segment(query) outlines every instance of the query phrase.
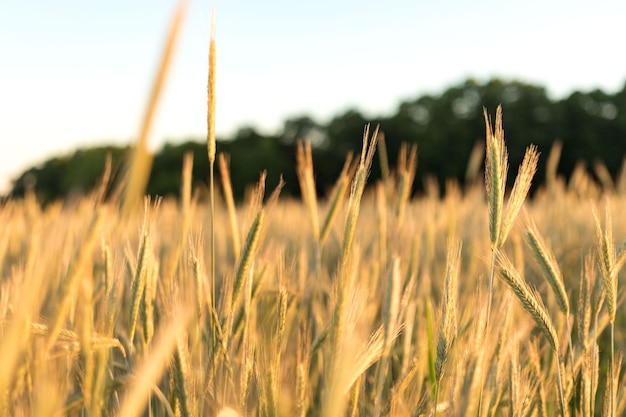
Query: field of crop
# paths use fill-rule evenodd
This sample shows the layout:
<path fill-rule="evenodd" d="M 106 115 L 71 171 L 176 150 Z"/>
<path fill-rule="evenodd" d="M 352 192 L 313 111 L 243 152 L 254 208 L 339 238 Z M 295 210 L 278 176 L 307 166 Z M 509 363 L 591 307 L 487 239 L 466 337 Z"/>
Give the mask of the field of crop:
<path fill-rule="evenodd" d="M 495 131 L 487 130 L 486 185 L 479 177 L 475 185 L 466 189 L 449 182 L 442 197 L 434 185 L 424 197 L 408 198 L 416 162 L 416 149 L 406 148 L 394 170 L 382 181 L 364 188 L 376 145 L 376 132 L 365 134 L 363 155 L 347 165 L 328 201 L 318 203 L 313 190 L 314 173 L 308 145 L 301 145 L 297 154 L 303 202 L 279 198 L 279 189 L 265 193 L 263 178 L 248 201 L 236 209 L 226 198 L 216 198 L 214 210 L 193 198 L 190 183 L 191 159 L 186 160 L 181 200 L 145 201 L 144 209 L 122 211 L 119 199 L 102 200 L 103 188 L 86 197 L 41 208 L 32 196 L 0 207 L 1 335 L 0 415 L 165 416 L 169 415 L 350 416 L 483 416 L 622 415 L 626 405 L 620 374 L 625 335 L 618 277 L 626 252 L 620 244 L 626 236 L 626 196 L 598 185 L 581 170 L 567 184 L 555 177 L 530 200 L 524 198 L 538 158 L 531 146 L 512 192 L 503 195 L 507 159 L 498 114 Z M 553 153 L 549 169 L 553 173 L 558 157 Z M 229 197 L 226 181 L 219 196 Z"/>
<path fill-rule="evenodd" d="M 209 199 L 200 199 L 191 184 L 192 164 L 207 162 L 185 158 L 180 200 L 143 198 L 150 162 L 145 143 L 181 16 L 177 11 L 133 157 L 120 187 L 109 193 L 110 170 L 104 173 L 101 186 L 89 195 L 41 207 L 34 194 L 0 203 L 0 416 L 352 416 L 622 416 L 626 411 L 621 354 L 626 348 L 620 272 L 626 259 L 626 174 L 615 180 L 600 174 L 600 185 L 580 166 L 567 182 L 556 175 L 560 148 L 541 158 L 531 145 L 519 170 L 509 168 L 500 107 L 493 120 L 486 114 L 485 146 L 469 164 L 470 185 L 465 188 L 449 181 L 442 196 L 432 181 L 423 196 L 410 196 L 418 158 L 417 149 L 406 145 L 391 170 L 377 130 L 365 128 L 362 154 L 348 159 L 328 199 L 318 201 L 310 144 L 300 143 L 296 153 L 302 201 L 280 197 L 280 184 L 265 184 L 264 175 L 244 203 L 234 206 L 226 159 L 216 148 L 214 133 L 215 41 L 210 42 L 208 120 Z M 538 164 L 546 164 L 547 180 L 530 200 L 527 195 Z M 367 183 L 373 158 L 381 157 L 382 181 Z M 216 161 L 221 174 L 217 185 L 213 172 Z M 507 189 L 507 176 L 516 176 L 513 188 Z"/>

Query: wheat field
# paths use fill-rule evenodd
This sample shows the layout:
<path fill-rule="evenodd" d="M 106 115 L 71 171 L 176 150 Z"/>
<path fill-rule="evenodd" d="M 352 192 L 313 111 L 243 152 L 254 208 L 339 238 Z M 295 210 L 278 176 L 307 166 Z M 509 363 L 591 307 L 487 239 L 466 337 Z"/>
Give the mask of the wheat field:
<path fill-rule="evenodd" d="M 303 201 L 279 198 L 279 188 L 265 192 L 263 177 L 248 201 L 237 207 L 228 205 L 227 188 L 221 186 L 213 207 L 194 198 L 190 185 L 191 158 L 186 159 L 182 199 L 145 200 L 143 206 L 124 214 L 119 201 L 102 199 L 102 188 L 83 198 L 41 208 L 32 195 L 0 207 L 0 263 L 1 267 L 0 412 L 4 415 L 144 415 L 375 416 L 622 415 L 626 406 L 620 374 L 624 339 L 619 277 L 626 255 L 624 250 L 626 195 L 606 191 L 582 171 L 567 184 L 561 179 L 540 188 L 532 200 L 525 200 L 518 187 L 493 199 L 494 187 L 479 182 L 465 189 L 450 181 L 442 197 L 434 185 L 425 196 L 409 198 L 417 152 L 407 147 L 387 179 L 364 188 L 376 143 L 376 131 L 365 136 L 363 155 L 345 168 L 329 200 L 316 201 L 310 147 L 302 143 L 297 154 Z M 532 169 L 521 167 L 519 177 L 532 175 Z"/>
<path fill-rule="evenodd" d="M 437 183 L 429 182 L 423 195 L 411 196 L 419 155 L 415 146 L 404 146 L 397 162 L 390 165 L 377 128 L 365 126 L 362 153 L 348 159 L 328 198 L 317 199 L 310 143 L 300 142 L 296 154 L 302 200 L 280 197 L 281 184 L 266 184 L 263 174 L 245 202 L 234 205 L 226 160 L 214 138 L 215 35 L 213 30 L 210 45 L 207 160 L 185 159 L 180 200 L 142 197 L 150 164 L 146 138 L 181 18 L 182 8 L 175 17 L 124 186 L 108 196 L 110 172 L 104 172 L 101 186 L 86 196 L 41 207 L 33 194 L 0 205 L 0 416 L 8 416 L 500 416 L 622 416 L 626 410 L 621 360 L 626 341 L 620 275 L 626 254 L 626 183 L 598 183 L 581 167 L 567 181 L 557 176 L 559 144 L 545 157 L 530 144 L 521 167 L 509 167 L 500 107 L 492 118 L 485 111 L 485 148 L 471 164 L 474 181 L 464 188 L 450 180 L 441 195 Z M 199 199 L 191 183 L 192 164 L 210 163 L 210 199 Z M 541 184 L 531 200 L 527 195 L 538 164 L 547 164 L 547 183 Z M 373 159 L 382 157 L 381 166 L 393 166 L 378 182 L 367 182 Z M 507 176 L 515 175 L 515 185 L 507 190 Z M 217 184 L 213 173 L 216 160 L 221 174 Z"/>

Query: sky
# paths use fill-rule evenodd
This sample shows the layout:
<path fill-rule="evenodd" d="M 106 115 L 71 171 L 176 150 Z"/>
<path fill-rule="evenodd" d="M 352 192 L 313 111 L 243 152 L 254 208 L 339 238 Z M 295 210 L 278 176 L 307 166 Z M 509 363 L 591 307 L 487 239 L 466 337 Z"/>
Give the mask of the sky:
<path fill-rule="evenodd" d="M 600 88 L 610 93 L 620 90 L 626 82 L 626 57 L 624 53 L 626 3 L 621 0 L 571 1 L 417 0 L 322 0 L 303 2 L 283 0 L 191 0 L 148 143 L 154 150 L 166 143 L 206 137 L 206 96 L 210 10 L 215 10 L 217 51 L 216 122 L 218 137 L 232 135 L 239 127 L 252 126 L 266 132 L 277 132 L 287 118 L 307 114 L 322 122 L 352 107 L 372 116 L 393 113 L 400 101 L 437 93 L 470 77 L 483 81 L 494 77 L 517 79 L 546 87 L 551 97 L 560 98 L 572 92 Z M 0 193 L 9 190 L 11 180 L 26 168 L 40 163 L 53 156 L 71 153 L 75 148 L 107 144 L 130 144 L 137 136 L 176 0 L 29 0 L 0 0 Z"/>

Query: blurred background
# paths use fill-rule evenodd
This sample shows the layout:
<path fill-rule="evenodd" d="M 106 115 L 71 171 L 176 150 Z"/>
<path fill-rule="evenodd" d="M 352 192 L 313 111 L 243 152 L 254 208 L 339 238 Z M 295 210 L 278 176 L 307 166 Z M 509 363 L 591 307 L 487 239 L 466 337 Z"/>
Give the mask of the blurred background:
<path fill-rule="evenodd" d="M 451 177 L 463 180 L 471 148 L 484 137 L 483 105 L 494 115 L 496 104 L 503 103 L 505 132 L 513 167 L 518 164 L 528 143 L 538 144 L 544 160 L 555 139 L 564 142 L 560 171 L 566 176 L 579 160 L 591 165 L 601 160 L 613 176 L 620 170 L 626 145 L 626 66 L 624 51 L 626 4 L 619 1 L 450 1 L 319 1 L 315 2 L 216 0 L 209 2 L 191 1 L 149 141 L 156 158 L 147 192 L 158 194 L 177 193 L 184 151 L 195 153 L 194 177 L 200 187 L 206 182 L 206 96 L 210 8 L 216 10 L 218 150 L 230 153 L 236 195 L 242 196 L 245 184 L 257 180 L 259 171 L 267 168 L 271 183 L 283 172 L 289 193 L 297 195 L 294 142 L 308 137 L 313 143 L 319 191 L 323 193 L 335 178 L 349 149 L 359 149 L 364 123 L 379 123 L 384 131 L 392 165 L 402 141 L 418 144 L 418 189 L 428 174 L 442 182 Z M 86 191 L 101 173 L 106 153 L 111 154 L 117 167 L 137 135 L 176 2 L 172 1 L 115 0 L 94 2 L 33 0 L 31 2 L 0 2 L 0 194 L 20 194 L 30 185 L 46 201 L 77 191 Z"/>

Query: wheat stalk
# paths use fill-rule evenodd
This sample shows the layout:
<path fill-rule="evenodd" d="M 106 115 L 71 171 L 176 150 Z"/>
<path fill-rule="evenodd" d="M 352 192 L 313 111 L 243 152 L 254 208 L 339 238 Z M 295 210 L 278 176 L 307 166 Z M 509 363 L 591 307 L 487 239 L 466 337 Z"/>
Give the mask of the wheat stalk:
<path fill-rule="evenodd" d="M 561 413 L 563 417 L 567 414 L 567 410 L 564 395 L 561 377 L 561 363 L 559 355 L 559 341 L 558 336 L 550 316 L 537 291 L 533 289 L 524 281 L 508 258 L 503 254 L 499 254 L 498 259 L 500 267 L 500 276 L 513 292 L 521 303 L 524 308 L 530 315 L 538 326 L 541 329 L 553 350 L 556 359 L 557 375 L 561 408 Z"/>
<path fill-rule="evenodd" d="M 123 204 L 123 213 L 128 214 L 138 206 L 145 192 L 152 164 L 152 159 L 148 150 L 148 140 L 158 101 L 159 101 L 176 46 L 177 41 L 188 5 L 187 1 L 180 0 L 172 17 L 169 31 L 158 71 L 153 83 L 151 94 L 143 118 L 139 135 L 129 162 Z"/>
<path fill-rule="evenodd" d="M 443 294 L 441 318 L 438 334 L 438 339 L 436 352 L 435 369 L 436 388 L 435 399 L 435 417 L 437 414 L 438 398 L 445 365 L 449 358 L 452 347 L 456 340 L 457 336 L 457 303 L 458 293 L 457 284 L 460 265 L 461 250 L 462 246 L 461 242 L 449 241 L 448 246 L 446 265 L 446 274 Z"/>

